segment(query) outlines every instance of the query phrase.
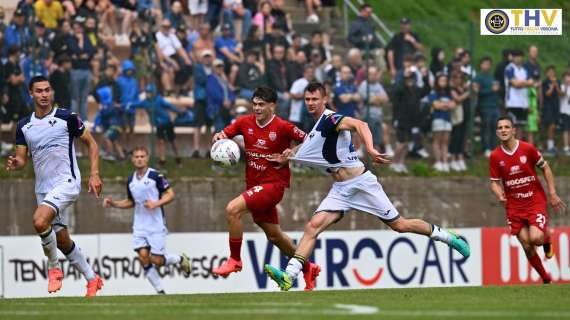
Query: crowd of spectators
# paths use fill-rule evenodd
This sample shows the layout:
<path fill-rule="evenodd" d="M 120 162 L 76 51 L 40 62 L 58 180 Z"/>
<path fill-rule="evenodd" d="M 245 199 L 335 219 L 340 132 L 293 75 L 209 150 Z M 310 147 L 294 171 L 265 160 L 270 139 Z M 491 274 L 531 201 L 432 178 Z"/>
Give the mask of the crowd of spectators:
<path fill-rule="evenodd" d="M 468 150 L 488 155 L 496 145 L 494 131 L 495 121 L 502 114 L 508 113 L 514 118 L 520 135 L 532 142 L 543 136 L 545 155 L 570 154 L 570 73 L 548 66 L 544 71 L 539 63 L 537 46 L 530 46 L 526 63 L 523 50 L 504 49 L 503 60 L 496 63 L 489 57 L 481 58 L 477 68 L 473 65 L 471 53 L 463 48 L 455 48 L 452 59 L 445 58 L 446 48 L 432 48 L 429 56 L 421 37 L 413 31 L 412 20 L 401 18 L 399 31 L 384 47 L 376 36 L 371 21 L 372 7 L 362 4 L 359 14 L 351 23 L 347 39 L 351 46 L 344 55 L 337 54 L 330 41 L 339 29 L 337 3 L 333 0 L 304 0 L 307 23 L 319 24 L 315 31 L 304 35 L 296 32 L 283 0 L 64 0 L 20 0 L 8 24 L 0 23 L 0 102 L 2 123 L 12 123 L 31 112 L 30 99 L 25 86 L 33 74 L 47 75 L 55 91 L 55 104 L 78 113 L 92 129 L 102 132 L 105 159 L 123 159 L 136 125 L 136 109 L 145 109 L 156 131 L 161 165 L 166 159 L 166 144 L 171 145 L 178 164 L 181 156 L 175 140 L 174 125 L 194 126 L 191 157 L 203 157 L 207 154 L 209 135 L 229 124 L 248 103 L 254 89 L 265 83 L 278 91 L 277 114 L 306 130 L 312 129 L 313 121 L 304 108 L 303 90 L 310 81 L 325 82 L 329 93 L 329 105 L 338 112 L 367 121 L 379 149 L 395 156 L 390 168 L 397 172 L 407 172 L 406 157 L 432 158 L 435 171 L 462 171 L 467 169 L 466 157 L 474 156 Z M 474 128 L 480 137 L 480 144 L 469 146 L 468 132 Z M 90 95 L 98 105 L 96 116 L 87 112 Z M 560 153 L 556 148 L 556 134 L 559 127 L 564 131 Z M 177 101 L 192 101 L 182 107 Z M 4 21 L 4 11 L 0 10 L 0 20 Z"/>

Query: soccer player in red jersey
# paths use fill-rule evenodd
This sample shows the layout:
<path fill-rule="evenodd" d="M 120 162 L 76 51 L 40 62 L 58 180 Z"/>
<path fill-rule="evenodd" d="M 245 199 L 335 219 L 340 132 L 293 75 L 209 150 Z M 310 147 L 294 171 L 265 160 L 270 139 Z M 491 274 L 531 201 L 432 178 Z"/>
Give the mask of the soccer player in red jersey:
<path fill-rule="evenodd" d="M 218 140 L 230 138 L 240 135 L 244 137 L 246 162 L 246 186 L 247 190 L 229 202 L 226 208 L 226 216 L 229 226 L 229 236 L 230 256 L 224 264 L 213 270 L 215 274 L 226 277 L 231 273 L 241 271 L 242 263 L 240 254 L 243 232 L 242 216 L 250 212 L 255 223 L 261 227 L 269 240 L 281 250 L 286 256 L 293 257 L 296 247 L 291 240 L 280 228 L 276 205 L 280 202 L 284 194 L 284 190 L 289 187 L 290 179 L 290 170 L 288 165 L 282 165 L 278 162 L 283 151 L 291 147 L 291 141 L 303 142 L 305 133 L 292 124 L 274 115 L 277 99 L 277 93 L 272 88 L 261 86 L 255 90 L 252 98 L 253 108 L 253 114 L 242 117 L 213 136 L 212 143 Z M 319 266 L 308 261 L 303 269 L 306 286 L 304 290 L 312 290 L 315 285 L 315 280 L 320 270 Z"/>
<path fill-rule="evenodd" d="M 512 235 L 516 235 L 524 250 L 528 260 L 533 267 L 540 275 L 544 283 L 551 283 L 551 278 L 544 268 L 541 260 L 534 247 L 543 246 L 546 256 L 549 260 L 553 255 L 553 250 L 548 229 L 547 197 L 537 175 L 535 167 L 539 167 L 543 172 L 547 185 L 550 204 L 556 213 L 563 210 L 566 206 L 557 195 L 554 182 L 554 177 L 551 169 L 540 153 L 533 145 L 515 138 L 516 134 L 512 119 L 508 117 L 500 117 L 497 121 L 496 134 L 501 143 L 490 155 L 490 169 L 491 189 L 500 202 L 505 205 L 508 224 Z"/>

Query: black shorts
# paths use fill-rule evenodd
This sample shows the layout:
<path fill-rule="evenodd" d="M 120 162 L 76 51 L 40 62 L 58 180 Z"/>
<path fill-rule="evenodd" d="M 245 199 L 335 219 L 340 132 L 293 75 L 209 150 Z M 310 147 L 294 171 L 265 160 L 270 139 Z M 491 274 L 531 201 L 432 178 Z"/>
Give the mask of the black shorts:
<path fill-rule="evenodd" d="M 506 107 L 507 115 L 511 117 L 514 122 L 515 127 L 521 127 L 526 126 L 528 119 L 528 109 L 526 108 L 512 108 Z"/>
<path fill-rule="evenodd" d="M 558 123 L 559 119 L 559 107 L 554 105 L 547 105 L 545 104 L 543 109 L 542 118 L 542 123 L 545 125 L 555 125 Z"/>
<path fill-rule="evenodd" d="M 194 104 L 193 110 L 194 114 L 194 120 L 192 126 L 193 127 L 201 127 L 204 125 L 211 125 L 208 120 L 206 116 L 206 101 L 198 100 L 196 100 Z"/>
<path fill-rule="evenodd" d="M 396 128 L 396 136 L 397 142 L 402 143 L 407 143 L 411 141 L 412 139 L 412 132 L 411 128 L 403 127 L 401 126 Z"/>
<path fill-rule="evenodd" d="M 563 132 L 564 131 L 570 131 L 570 115 L 566 114 L 560 114 L 560 119 Z"/>
<path fill-rule="evenodd" d="M 161 140 L 165 140 L 171 142 L 175 140 L 174 126 L 170 123 L 165 125 L 157 126 L 156 131 L 157 129 L 156 134 L 157 138 Z"/>

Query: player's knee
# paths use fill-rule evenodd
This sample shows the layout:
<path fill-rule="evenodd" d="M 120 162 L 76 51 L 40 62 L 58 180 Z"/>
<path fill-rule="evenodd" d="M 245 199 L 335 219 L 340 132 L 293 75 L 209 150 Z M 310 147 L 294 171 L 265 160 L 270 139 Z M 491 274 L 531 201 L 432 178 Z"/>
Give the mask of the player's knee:
<path fill-rule="evenodd" d="M 139 256 L 138 258 L 142 266 L 147 266 L 151 263 L 150 258 L 149 256 Z"/>
<path fill-rule="evenodd" d="M 150 261 L 153 265 L 157 266 L 161 266 L 163 264 L 163 260 L 164 260 L 162 256 L 159 256 L 153 255 L 150 257 Z"/>
<path fill-rule="evenodd" d="M 45 217 L 37 215 L 36 214 L 33 218 L 33 225 L 36 231 L 36 232 L 40 233 L 45 231 L 49 229 L 50 225 L 50 222 Z"/>
<path fill-rule="evenodd" d="M 530 241 L 532 245 L 537 246 L 542 245 L 544 241 L 544 239 L 543 234 L 531 234 L 530 237 Z"/>
<path fill-rule="evenodd" d="M 234 202 L 230 202 L 226 207 L 225 211 L 226 213 L 226 217 L 228 220 L 239 219 L 239 211 L 237 206 L 232 203 Z"/>

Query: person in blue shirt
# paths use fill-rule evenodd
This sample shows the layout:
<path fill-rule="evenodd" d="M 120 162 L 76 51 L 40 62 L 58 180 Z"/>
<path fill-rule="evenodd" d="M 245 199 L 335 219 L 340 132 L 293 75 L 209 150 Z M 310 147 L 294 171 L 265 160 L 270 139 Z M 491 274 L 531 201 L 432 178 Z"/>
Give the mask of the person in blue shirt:
<path fill-rule="evenodd" d="M 450 169 L 448 161 L 448 151 L 450 134 L 452 130 L 451 116 L 450 111 L 457 106 L 450 94 L 449 81 L 447 75 L 441 74 L 436 77 L 434 90 L 428 97 L 428 104 L 430 105 L 432 112 L 432 126 L 433 140 L 432 145 L 435 161 L 434 170 L 441 172 L 449 172 Z"/>
<path fill-rule="evenodd" d="M 229 82 L 226 77 L 224 71 L 224 65 L 222 61 L 218 59 L 216 59 L 213 64 L 214 68 L 213 72 L 208 77 L 206 83 L 206 90 L 207 100 L 206 115 L 213 122 L 216 132 L 218 132 L 224 128 L 230 123 L 231 119 L 230 111 L 235 101 L 235 96 L 229 85 Z"/>
<path fill-rule="evenodd" d="M 18 47 L 21 50 L 25 49 L 30 43 L 31 39 L 31 34 L 29 29 L 25 23 L 24 12 L 22 9 L 17 9 L 14 13 L 12 22 L 10 24 L 6 29 L 4 35 L 4 48 L 3 55 L 7 56 L 8 49 L 14 46 Z"/>
<path fill-rule="evenodd" d="M 185 111 L 180 109 L 168 102 L 159 94 L 155 85 L 154 84 L 150 84 L 145 87 L 146 98 L 139 102 L 134 103 L 129 106 L 132 108 L 142 108 L 147 111 L 154 127 L 156 127 L 156 135 L 158 140 L 157 147 L 157 151 L 159 158 L 159 166 L 163 167 L 166 163 L 166 141 L 168 141 L 172 148 L 175 155 L 175 160 L 177 165 L 181 165 L 181 159 L 178 152 L 178 148 L 175 141 L 175 137 L 174 126 L 170 117 L 169 111 L 177 113 L 184 113 Z"/>
<path fill-rule="evenodd" d="M 343 66 L 341 69 L 341 81 L 335 85 L 333 90 L 334 94 L 334 98 L 333 102 L 336 109 L 339 114 L 351 117 L 355 117 L 357 110 L 358 103 L 362 100 L 358 92 L 355 84 L 353 78 L 351 69 L 347 66 Z"/>
<path fill-rule="evenodd" d="M 139 101 L 139 83 L 135 76 L 136 72 L 135 64 L 130 60 L 126 59 L 121 64 L 121 75 L 117 78 L 117 83 L 120 89 L 120 103 L 123 114 L 125 127 L 125 131 L 127 134 L 127 141 L 131 134 L 132 135 L 135 122 L 135 109 L 128 106 Z"/>
<path fill-rule="evenodd" d="M 237 76 L 237 74 L 239 65 L 244 62 L 244 58 L 241 45 L 233 36 L 231 32 L 230 25 L 226 23 L 222 27 L 222 35 L 217 37 L 215 40 L 214 45 L 216 52 L 216 56 L 224 62 L 225 68 L 224 70 L 226 74 L 230 74 L 230 82 L 235 82 L 231 80 Z"/>

